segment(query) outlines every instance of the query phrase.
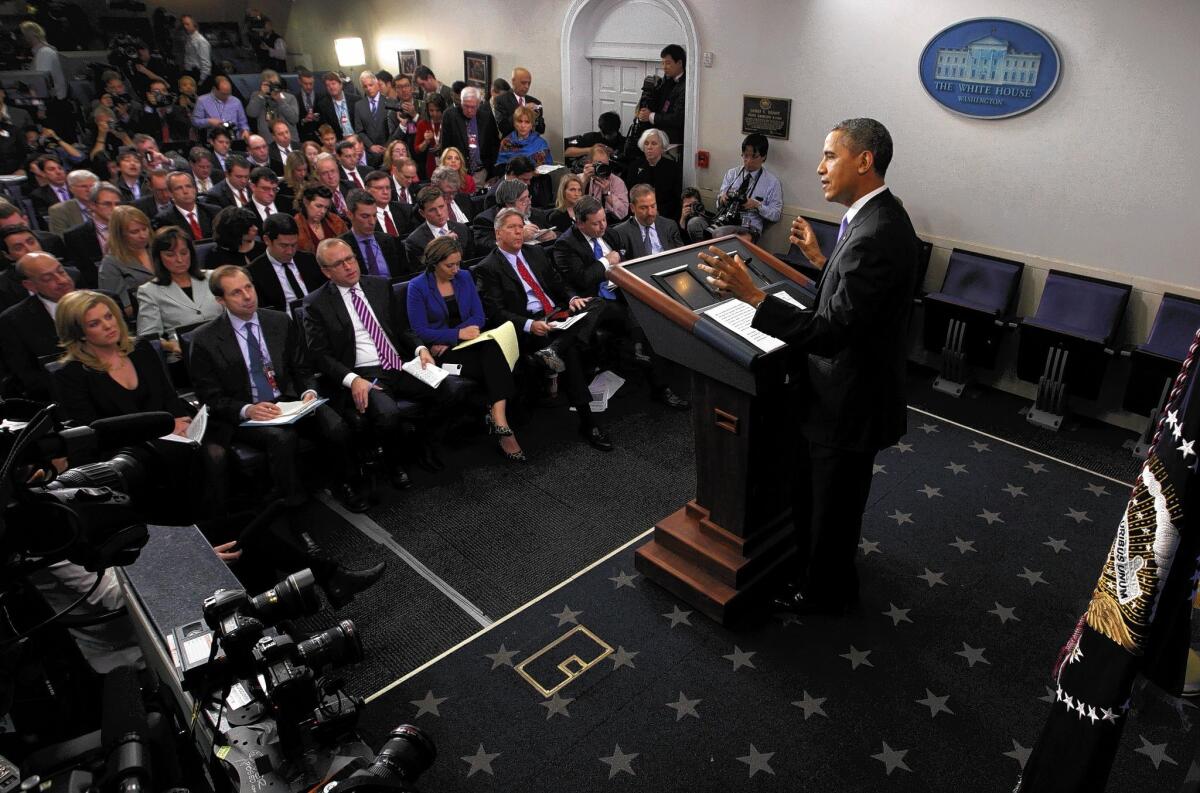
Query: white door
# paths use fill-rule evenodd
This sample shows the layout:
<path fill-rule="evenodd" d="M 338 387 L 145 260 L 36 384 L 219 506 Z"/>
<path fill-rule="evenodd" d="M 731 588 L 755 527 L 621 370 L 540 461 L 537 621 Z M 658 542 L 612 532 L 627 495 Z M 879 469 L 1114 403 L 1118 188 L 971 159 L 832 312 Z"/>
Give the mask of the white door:
<path fill-rule="evenodd" d="M 652 61 L 601 59 L 591 59 L 592 75 L 592 125 L 603 112 L 616 112 L 621 116 L 621 129 L 627 131 L 635 116 L 644 78 L 651 74 L 661 74 L 661 63 Z"/>

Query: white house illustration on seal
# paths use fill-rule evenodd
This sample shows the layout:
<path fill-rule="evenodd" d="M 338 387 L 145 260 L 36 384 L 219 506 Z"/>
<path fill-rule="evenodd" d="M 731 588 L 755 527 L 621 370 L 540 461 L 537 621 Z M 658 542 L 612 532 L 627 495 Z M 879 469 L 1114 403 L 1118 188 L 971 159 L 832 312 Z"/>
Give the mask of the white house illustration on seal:
<path fill-rule="evenodd" d="M 1022 53 L 1013 51 L 1009 42 L 990 35 L 970 42 L 964 48 L 942 48 L 938 50 L 935 77 L 960 80 L 966 82 L 995 85 L 1032 86 L 1036 84 L 1042 55 L 1038 53 Z"/>

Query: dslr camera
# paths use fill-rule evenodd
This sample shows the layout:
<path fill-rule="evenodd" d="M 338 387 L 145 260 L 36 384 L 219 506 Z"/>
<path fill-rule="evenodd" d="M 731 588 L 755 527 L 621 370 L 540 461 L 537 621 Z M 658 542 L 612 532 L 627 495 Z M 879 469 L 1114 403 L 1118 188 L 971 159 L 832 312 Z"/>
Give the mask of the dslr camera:
<path fill-rule="evenodd" d="M 179 99 L 177 95 L 169 91 L 162 92 L 157 91 L 149 94 L 147 104 L 151 107 L 157 109 L 172 106 Z"/>

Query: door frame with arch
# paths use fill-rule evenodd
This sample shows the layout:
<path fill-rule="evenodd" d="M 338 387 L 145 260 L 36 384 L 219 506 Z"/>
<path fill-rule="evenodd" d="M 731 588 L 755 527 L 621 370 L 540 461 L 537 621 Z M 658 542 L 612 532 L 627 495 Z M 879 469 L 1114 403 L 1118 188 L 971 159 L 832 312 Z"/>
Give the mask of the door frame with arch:
<path fill-rule="evenodd" d="M 689 9 L 682 0 L 636 0 L 638 4 L 654 6 L 672 18 L 684 32 L 684 42 L 665 42 L 652 51 L 646 47 L 627 46 L 620 52 L 593 52 L 593 33 L 614 9 L 626 4 L 630 0 L 572 0 L 564 18 L 560 56 L 562 67 L 563 129 L 570 134 L 592 129 L 595 123 L 592 113 L 593 86 L 590 58 L 599 55 L 608 58 L 658 61 L 660 48 L 669 43 L 681 43 L 687 53 L 688 61 L 685 85 L 685 142 L 681 159 L 685 184 L 695 184 L 695 154 L 698 137 L 698 84 L 700 55 L 697 30 Z M 625 129 L 633 119 L 622 119 Z"/>

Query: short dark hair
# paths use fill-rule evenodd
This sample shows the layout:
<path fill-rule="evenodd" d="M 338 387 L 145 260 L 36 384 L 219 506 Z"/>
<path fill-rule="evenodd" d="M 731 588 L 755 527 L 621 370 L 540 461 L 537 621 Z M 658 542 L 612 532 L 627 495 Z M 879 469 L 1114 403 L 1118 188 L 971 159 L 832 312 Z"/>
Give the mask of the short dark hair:
<path fill-rule="evenodd" d="M 491 89 L 500 92 L 507 92 L 512 90 L 512 88 L 508 81 L 501 77 L 497 77 L 492 82 Z"/>
<path fill-rule="evenodd" d="M 32 230 L 27 225 L 21 224 L 17 224 L 0 228 L 0 240 L 4 244 L 5 253 L 7 253 L 7 241 L 9 237 L 19 234 L 33 234 Z"/>
<path fill-rule="evenodd" d="M 631 205 L 641 198 L 647 195 L 656 195 L 656 190 L 653 185 L 645 183 L 640 183 L 629 189 L 628 194 L 629 202 Z"/>
<path fill-rule="evenodd" d="M 530 158 L 519 155 L 510 159 L 507 166 L 506 174 L 516 176 L 535 171 L 536 167 Z"/>
<path fill-rule="evenodd" d="M 298 227 L 293 216 L 282 213 L 276 213 L 271 215 L 264 221 L 262 234 L 264 238 L 273 240 L 283 235 L 299 235 Z"/>
<path fill-rule="evenodd" d="M 598 128 L 601 133 L 608 134 L 619 131 L 621 127 L 621 118 L 619 114 L 613 111 L 607 111 L 599 115 L 598 122 Z"/>
<path fill-rule="evenodd" d="M 741 145 L 742 152 L 747 148 L 751 148 L 753 152 L 765 158 L 769 150 L 769 142 L 765 135 L 758 133 L 753 133 L 746 136 Z"/>
<path fill-rule="evenodd" d="M 467 88 L 467 83 L 462 80 L 455 80 L 451 85 L 451 89 L 453 93 L 457 95 L 461 93 L 463 89 Z"/>
<path fill-rule="evenodd" d="M 231 173 L 233 168 L 237 167 L 251 170 L 252 168 L 251 164 L 248 159 L 240 155 L 231 155 L 226 158 L 226 174 Z"/>
<path fill-rule="evenodd" d="M 312 77 L 313 75 L 312 71 L 305 67 L 302 66 L 296 69 L 296 74 L 298 78 L 305 77 Z"/>
<path fill-rule="evenodd" d="M 427 185 L 420 190 L 417 195 L 417 206 L 423 211 L 426 206 L 438 199 L 444 198 L 442 191 L 438 188 L 432 185 Z"/>
<path fill-rule="evenodd" d="M 141 162 L 141 156 L 139 152 L 131 146 L 123 146 L 118 149 L 116 160 L 119 163 L 128 157 L 132 157 L 140 162 Z"/>
<path fill-rule="evenodd" d="M 209 288 L 214 297 L 220 298 L 224 298 L 223 281 L 234 274 L 240 273 L 250 279 L 249 271 L 243 266 L 231 264 L 227 264 L 219 267 L 210 273 L 208 278 Z"/>
<path fill-rule="evenodd" d="M 150 252 L 155 274 L 153 281 L 159 285 L 165 286 L 171 284 L 172 276 L 160 259 L 162 253 L 173 249 L 179 240 L 183 240 L 186 245 L 189 255 L 189 263 L 188 274 L 195 279 L 200 279 L 202 274 L 191 234 L 176 226 L 166 226 L 154 233 L 150 245 Z"/>
<path fill-rule="evenodd" d="M 222 126 L 211 129 L 206 137 L 210 142 L 214 139 L 222 136 L 232 140 L 232 136 L 227 127 Z"/>
<path fill-rule="evenodd" d="M 36 158 L 35 163 L 39 168 L 42 168 L 46 162 L 54 162 L 62 166 L 62 160 L 57 155 L 50 153 L 44 153 Z"/>
<path fill-rule="evenodd" d="M 680 62 L 686 67 L 686 52 L 682 46 L 675 44 L 669 44 L 660 53 L 660 57 L 671 57 L 673 61 Z"/>
<path fill-rule="evenodd" d="M 889 132 L 883 124 L 871 118 L 852 118 L 840 122 L 830 130 L 842 133 L 842 141 L 853 154 L 869 151 L 873 154 L 873 168 L 880 178 L 884 177 L 893 155 L 893 143 Z"/>
<path fill-rule="evenodd" d="M 446 99 L 441 93 L 433 93 L 424 100 L 427 108 L 431 106 L 436 108 L 442 111 L 446 111 Z"/>
<path fill-rule="evenodd" d="M 603 211 L 604 207 L 599 200 L 591 196 L 582 196 L 575 204 L 573 208 L 576 218 L 576 223 L 586 222 L 586 219 L 598 211 Z"/>
<path fill-rule="evenodd" d="M 373 170 L 366 175 L 363 179 L 364 185 L 369 184 L 372 182 L 380 180 L 390 180 L 390 176 L 387 172 L 380 170 Z"/>
<path fill-rule="evenodd" d="M 253 210 L 245 207 L 228 206 L 219 211 L 213 221 L 213 239 L 217 246 L 226 250 L 236 250 L 240 247 L 243 237 L 251 227 L 257 227 L 259 222 L 258 214 Z"/>
<path fill-rule="evenodd" d="M 207 160 L 210 156 L 209 150 L 201 146 L 197 145 L 192 147 L 188 152 L 187 158 L 190 163 L 195 163 L 203 160 Z"/>
<path fill-rule="evenodd" d="M 699 202 L 703 205 L 703 196 L 699 189 L 695 187 L 688 187 L 683 189 L 681 196 L 681 203 L 687 199 L 692 198 Z"/>
<path fill-rule="evenodd" d="M 265 180 L 276 183 L 280 180 L 278 176 L 269 166 L 258 166 L 253 169 L 250 175 L 250 180 L 252 184 L 256 184 L 261 180 Z"/>
<path fill-rule="evenodd" d="M 333 193 L 331 189 L 322 184 L 315 184 L 306 187 L 301 195 L 301 199 L 303 203 L 311 202 L 314 199 L 318 197 L 333 201 Z"/>
<path fill-rule="evenodd" d="M 335 82 L 341 83 L 341 77 L 336 72 L 330 71 L 326 71 L 322 76 L 322 82 L 337 81 Z"/>
<path fill-rule="evenodd" d="M 355 149 L 355 142 L 347 139 L 339 140 L 335 147 L 335 152 L 339 155 L 344 151 L 348 149 Z"/>
<path fill-rule="evenodd" d="M 391 83 L 395 80 L 393 76 L 388 70 L 381 70 L 375 73 L 375 77 L 380 81 L 386 83 Z"/>
<path fill-rule="evenodd" d="M 436 76 L 430 67 L 426 65 L 420 65 L 415 70 L 413 76 L 416 79 L 423 79 L 436 78 Z"/>
<path fill-rule="evenodd" d="M 348 212 L 353 215 L 359 205 L 365 205 L 376 206 L 377 203 L 373 195 L 365 190 L 359 189 L 353 189 L 346 195 L 345 200 Z"/>

